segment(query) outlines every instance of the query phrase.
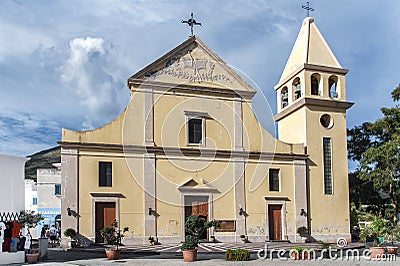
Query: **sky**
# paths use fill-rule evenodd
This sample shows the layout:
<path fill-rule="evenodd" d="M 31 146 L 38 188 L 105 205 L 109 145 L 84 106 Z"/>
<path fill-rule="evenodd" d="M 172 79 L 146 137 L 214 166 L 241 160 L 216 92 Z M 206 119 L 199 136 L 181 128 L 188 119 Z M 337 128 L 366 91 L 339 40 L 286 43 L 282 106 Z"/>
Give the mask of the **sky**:
<path fill-rule="evenodd" d="M 301 8 L 307 1 L 291 0 L 270 0 L 258 1 L 236 0 L 203 1 L 67 0 L 0 0 L 0 153 L 23 156 L 56 146 L 61 137 L 61 129 L 87 130 L 99 127 L 113 120 L 125 107 L 129 100 L 129 91 L 126 85 L 127 78 L 188 38 L 191 29 L 180 20 L 187 20 L 193 11 L 196 20 L 203 25 L 195 28 L 195 34 L 228 64 L 244 73 L 258 85 L 268 101 L 273 113 L 276 114 L 276 96 L 273 87 L 277 84 L 307 12 Z M 342 66 L 350 71 L 347 75 L 347 100 L 356 103 L 347 113 L 347 126 L 351 128 L 366 121 L 373 121 L 380 117 L 380 107 L 394 105 L 389 94 L 400 82 L 400 1 L 394 0 L 317 0 L 309 2 L 315 11 L 310 13 Z M 269 106 L 255 106 L 256 115 L 262 115 Z"/>

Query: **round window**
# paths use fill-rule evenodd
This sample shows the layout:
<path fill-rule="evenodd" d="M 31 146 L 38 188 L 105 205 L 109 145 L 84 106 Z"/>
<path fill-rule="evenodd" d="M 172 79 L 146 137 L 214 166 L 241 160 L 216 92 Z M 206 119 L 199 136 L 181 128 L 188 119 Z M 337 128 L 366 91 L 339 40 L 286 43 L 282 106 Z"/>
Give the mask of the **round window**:
<path fill-rule="evenodd" d="M 325 114 L 320 117 L 320 122 L 322 126 L 329 129 L 330 128 L 332 128 L 333 124 L 333 118 L 331 118 L 331 116 L 327 114 Z"/>

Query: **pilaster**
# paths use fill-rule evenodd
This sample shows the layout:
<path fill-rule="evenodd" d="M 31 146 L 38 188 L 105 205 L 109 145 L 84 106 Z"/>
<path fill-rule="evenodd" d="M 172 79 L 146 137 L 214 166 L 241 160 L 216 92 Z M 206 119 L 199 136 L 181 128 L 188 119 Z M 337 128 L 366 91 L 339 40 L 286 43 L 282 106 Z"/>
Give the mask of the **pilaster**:
<path fill-rule="evenodd" d="M 145 88 L 144 93 L 145 93 L 144 100 L 145 101 L 144 106 L 144 114 L 145 134 L 145 145 L 148 146 L 154 146 L 154 100 L 153 89 L 151 88 Z"/>
<path fill-rule="evenodd" d="M 151 236 L 155 237 L 157 232 L 156 227 L 156 164 L 156 160 L 154 154 L 149 154 L 145 153 L 144 156 L 144 212 L 145 234 L 146 237 Z M 152 210 L 149 214 L 149 207 Z"/>
<path fill-rule="evenodd" d="M 306 161 L 302 160 L 294 160 L 294 190 L 295 194 L 294 196 L 295 210 L 296 232 L 298 227 L 304 226 L 308 228 L 308 206 L 307 202 L 308 198 L 307 189 L 306 166 Z"/>
<path fill-rule="evenodd" d="M 239 214 L 241 207 L 244 212 L 246 210 L 246 206 L 245 183 L 245 179 L 244 172 L 245 164 L 243 159 L 239 158 L 234 159 L 234 180 L 235 184 L 234 188 L 235 204 L 236 227 L 236 233 L 239 235 L 246 235 L 246 213 Z"/>
<path fill-rule="evenodd" d="M 78 199 L 79 191 L 78 182 L 79 178 L 79 174 L 78 167 L 79 163 L 78 158 L 79 160 L 78 152 L 77 148 L 61 148 L 61 188 L 62 192 L 61 201 L 61 211 L 62 227 L 62 231 L 67 228 L 72 228 L 79 232 L 79 197 Z M 70 209 L 69 216 L 67 209 Z"/>

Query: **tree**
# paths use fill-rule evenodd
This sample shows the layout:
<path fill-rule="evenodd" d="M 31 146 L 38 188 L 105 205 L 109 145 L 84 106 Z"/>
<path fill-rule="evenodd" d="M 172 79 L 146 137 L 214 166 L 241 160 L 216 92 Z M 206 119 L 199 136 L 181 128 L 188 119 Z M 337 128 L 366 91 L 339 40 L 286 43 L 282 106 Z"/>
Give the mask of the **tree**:
<path fill-rule="evenodd" d="M 185 228 L 186 234 L 193 236 L 198 240 L 199 238 L 208 228 L 217 226 L 220 224 L 216 221 L 206 221 L 205 218 L 198 216 L 188 216 L 186 219 L 185 224 Z"/>
<path fill-rule="evenodd" d="M 391 208 L 380 209 L 383 216 L 390 216 L 393 222 L 397 224 L 397 219 L 396 214 L 400 211 L 399 207 L 400 201 L 400 187 L 399 185 L 400 175 L 400 109 L 398 103 L 394 107 L 388 108 L 381 108 L 383 117 L 372 123 L 368 122 L 349 130 L 348 133 L 348 146 L 349 158 L 359 162 L 358 167 L 354 174 L 360 181 L 364 181 L 361 185 L 366 185 L 367 190 L 373 188 L 372 192 L 375 197 L 377 194 L 382 202 L 373 201 L 378 206 L 387 202 Z M 400 84 L 391 94 L 394 102 L 400 101 Z M 356 180 L 353 180 L 353 184 L 357 184 Z"/>
<path fill-rule="evenodd" d="M 19 223 L 27 228 L 27 231 L 30 238 L 30 246 L 29 250 L 31 253 L 32 247 L 32 237 L 30 231 L 30 230 L 38 225 L 44 218 L 39 213 L 35 214 L 35 211 L 23 210 L 21 210 L 18 217 L 18 221 Z"/>

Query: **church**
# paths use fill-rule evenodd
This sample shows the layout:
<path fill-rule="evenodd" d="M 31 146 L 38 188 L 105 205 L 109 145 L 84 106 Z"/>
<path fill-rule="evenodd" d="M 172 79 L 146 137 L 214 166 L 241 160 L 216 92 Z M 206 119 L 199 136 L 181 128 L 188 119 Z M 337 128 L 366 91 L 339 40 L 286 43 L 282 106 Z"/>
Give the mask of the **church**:
<path fill-rule="evenodd" d="M 339 238 L 350 240 L 350 230 L 346 122 L 346 111 L 353 104 L 346 101 L 346 75 L 348 71 L 341 66 L 311 17 L 306 17 L 301 28 L 281 77 L 276 86 L 277 113 L 274 118 L 278 129 L 278 139 L 265 130 L 253 113 L 252 101 L 257 91 L 196 36 L 192 36 L 129 78 L 127 84 L 130 94 L 129 104 L 117 118 L 105 126 L 89 131 L 62 130 L 61 151 L 62 222 L 63 230 L 72 227 L 83 237 L 93 242 L 103 242 L 100 231 L 115 219 L 121 228 L 130 227 L 124 239 L 126 243 L 145 244 L 151 235 L 161 243 L 179 243 L 185 239 L 184 221 L 187 216 L 195 215 L 220 222 L 218 227 L 210 229 L 200 237 L 206 241 L 214 239 L 221 242 L 238 242 L 243 234 L 252 242 L 279 241 L 301 242 L 297 228 L 305 226 L 312 239 L 335 242 Z"/>

